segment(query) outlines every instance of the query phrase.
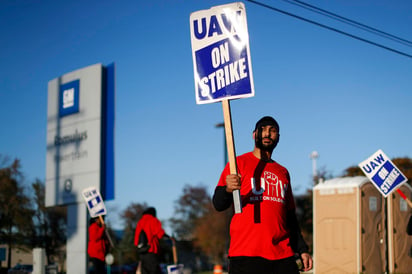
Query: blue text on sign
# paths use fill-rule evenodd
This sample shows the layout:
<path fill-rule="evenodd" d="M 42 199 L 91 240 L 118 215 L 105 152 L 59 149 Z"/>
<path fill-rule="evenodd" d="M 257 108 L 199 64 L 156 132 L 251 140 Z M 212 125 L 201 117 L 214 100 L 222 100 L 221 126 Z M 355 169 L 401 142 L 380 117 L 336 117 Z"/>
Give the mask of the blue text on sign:
<path fill-rule="evenodd" d="M 383 165 L 378 171 L 372 178 L 372 179 L 379 187 L 382 192 L 386 194 L 388 193 L 395 187 L 401 183 L 405 180 L 404 176 L 401 173 L 390 161 L 386 161 Z"/>
<path fill-rule="evenodd" d="M 373 159 L 373 161 L 370 161 L 370 163 L 363 166 L 362 168 L 364 171 L 365 172 L 369 174 L 370 173 L 375 170 L 375 168 L 379 167 L 379 166 L 385 162 L 385 160 L 381 153 L 380 155 Z"/>
<path fill-rule="evenodd" d="M 212 15 L 210 18 L 209 24 L 207 24 L 207 18 L 205 17 L 200 19 L 201 24 L 199 24 L 199 20 L 197 19 L 193 21 L 193 25 L 194 33 L 195 37 L 199 40 L 203 39 L 207 37 L 213 37 L 213 35 L 221 35 L 224 33 L 218 19 L 217 15 Z M 228 19 L 227 15 L 224 13 L 220 15 L 221 21 L 223 24 L 224 29 L 230 32 L 237 32 L 233 24 L 232 25 L 233 18 Z M 237 18 L 239 18 L 241 14 L 241 11 L 237 11 Z"/>
<path fill-rule="evenodd" d="M 198 62 L 198 69 L 200 78 L 199 83 L 199 89 L 201 97 L 209 98 L 209 96 L 213 98 L 219 97 L 223 94 L 217 93 L 217 92 L 248 77 L 247 62 L 245 56 L 235 61 L 236 56 L 230 49 L 230 44 L 225 40 L 221 44 L 217 43 L 201 51 L 197 52 Z M 202 60 L 208 60 L 202 63 Z"/>

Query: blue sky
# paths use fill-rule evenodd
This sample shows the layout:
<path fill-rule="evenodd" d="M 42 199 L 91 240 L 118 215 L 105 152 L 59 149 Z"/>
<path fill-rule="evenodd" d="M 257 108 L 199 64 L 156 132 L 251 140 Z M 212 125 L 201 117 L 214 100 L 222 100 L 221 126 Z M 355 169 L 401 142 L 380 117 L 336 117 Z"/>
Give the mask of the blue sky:
<path fill-rule="evenodd" d="M 223 121 L 222 107 L 220 103 L 197 105 L 195 99 L 189 19 L 190 13 L 230 2 L 193 0 L 159 1 L 41 1 L 5 0 L 0 2 L 0 116 L 2 120 L 2 131 L 0 135 L 0 155 L 20 159 L 28 184 L 37 178 L 45 180 L 46 144 L 47 82 L 66 73 L 97 63 L 116 64 L 115 186 L 115 200 L 107 202 L 108 216 L 113 226 L 121 226 L 116 216 L 132 202 L 146 203 L 157 208 L 159 217 L 164 221 L 172 216 L 174 204 L 186 184 L 206 186 L 212 193 L 224 164 L 223 129 L 214 126 Z M 273 115 L 280 124 L 281 140 L 272 157 L 289 169 L 295 194 L 301 194 L 311 187 L 312 162 L 309 156 L 312 151 L 319 151 L 318 166 L 338 177 L 349 166 L 358 164 L 380 148 L 390 157 L 412 157 L 411 130 L 409 123 L 412 112 L 412 59 L 316 26 L 246 1 L 246 6 L 255 90 L 255 97 L 231 101 L 232 120 L 237 155 L 253 149 L 252 130 L 256 121 L 264 115 Z M 378 0 L 312 1 L 306 0 L 310 4 L 403 38 L 412 41 L 412 2 Z M 263 1 L 275 7 L 336 28 L 412 55 L 412 48 L 324 17 L 283 1 Z"/>

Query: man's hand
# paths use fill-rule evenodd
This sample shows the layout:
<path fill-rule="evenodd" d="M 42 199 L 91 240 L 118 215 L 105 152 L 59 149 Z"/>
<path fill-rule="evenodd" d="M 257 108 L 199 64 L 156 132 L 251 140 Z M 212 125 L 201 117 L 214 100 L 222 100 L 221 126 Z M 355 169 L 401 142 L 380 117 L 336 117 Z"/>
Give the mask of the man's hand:
<path fill-rule="evenodd" d="M 303 271 L 306 271 L 304 272 L 311 270 L 313 266 L 313 262 L 312 258 L 309 253 L 303 253 L 300 255 L 303 265 Z"/>
<path fill-rule="evenodd" d="M 226 178 L 226 191 L 230 193 L 231 193 L 235 190 L 240 190 L 241 186 L 241 182 L 240 175 L 236 174 L 228 174 Z"/>

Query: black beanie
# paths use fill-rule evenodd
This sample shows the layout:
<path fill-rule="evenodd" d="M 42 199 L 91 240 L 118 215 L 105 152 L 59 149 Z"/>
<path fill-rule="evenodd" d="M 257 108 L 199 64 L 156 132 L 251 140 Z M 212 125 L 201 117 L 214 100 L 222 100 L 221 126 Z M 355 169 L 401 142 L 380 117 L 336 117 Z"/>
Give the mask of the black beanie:
<path fill-rule="evenodd" d="M 150 207 L 148 208 L 144 211 L 142 215 L 144 215 L 148 214 L 154 216 L 152 217 L 156 217 L 156 209 L 154 207 Z"/>
<path fill-rule="evenodd" d="M 258 121 L 255 126 L 254 132 L 258 129 L 264 126 L 273 125 L 276 129 L 278 133 L 279 131 L 279 125 L 276 120 L 272 117 L 268 116 L 265 116 Z"/>

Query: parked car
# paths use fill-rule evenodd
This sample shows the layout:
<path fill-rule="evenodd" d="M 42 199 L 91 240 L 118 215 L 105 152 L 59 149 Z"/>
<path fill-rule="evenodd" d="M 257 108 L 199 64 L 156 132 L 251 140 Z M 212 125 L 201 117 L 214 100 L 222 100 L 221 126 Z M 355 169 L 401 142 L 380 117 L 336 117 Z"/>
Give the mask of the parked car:
<path fill-rule="evenodd" d="M 32 274 L 33 272 L 33 265 L 25 264 L 16 264 L 15 266 L 8 270 L 7 274 Z"/>

